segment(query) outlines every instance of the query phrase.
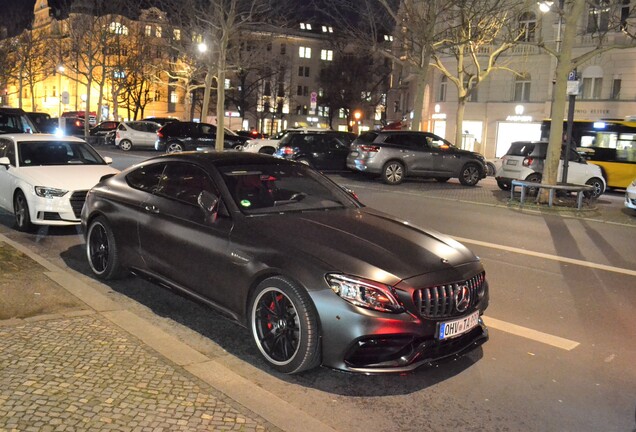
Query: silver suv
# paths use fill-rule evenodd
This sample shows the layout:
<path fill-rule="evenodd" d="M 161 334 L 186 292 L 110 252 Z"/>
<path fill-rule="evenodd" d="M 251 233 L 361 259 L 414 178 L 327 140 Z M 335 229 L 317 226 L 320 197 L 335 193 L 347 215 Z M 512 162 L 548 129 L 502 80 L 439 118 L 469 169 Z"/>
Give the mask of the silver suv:
<path fill-rule="evenodd" d="M 486 176 L 485 158 L 477 153 L 459 149 L 441 137 L 428 132 L 404 131 L 373 131 L 361 134 L 352 144 L 347 159 L 347 167 L 352 170 L 381 176 L 385 183 L 395 185 L 400 183 L 408 176 L 432 177 L 441 182 L 446 182 L 452 177 L 458 178 L 462 185 L 473 186 Z"/>
<path fill-rule="evenodd" d="M 495 175 L 498 186 L 503 190 L 509 190 L 512 180 L 522 180 L 536 182 L 541 182 L 548 146 L 547 142 L 520 141 L 512 143 L 510 149 L 502 158 L 502 163 Z M 599 197 L 606 190 L 606 183 L 599 166 L 587 163 L 585 159 L 574 150 L 570 149 L 568 164 L 568 172 L 567 183 L 593 185 L 593 191 L 585 195 L 595 198 Z M 565 150 L 563 146 L 557 177 L 560 182 L 562 178 L 563 161 Z"/>

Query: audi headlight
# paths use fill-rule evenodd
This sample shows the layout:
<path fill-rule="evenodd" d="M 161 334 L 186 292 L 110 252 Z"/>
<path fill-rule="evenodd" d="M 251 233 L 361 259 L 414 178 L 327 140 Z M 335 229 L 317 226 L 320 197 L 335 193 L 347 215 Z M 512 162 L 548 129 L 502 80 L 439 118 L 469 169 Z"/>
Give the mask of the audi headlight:
<path fill-rule="evenodd" d="M 354 305 L 382 312 L 398 313 L 404 310 L 398 301 L 392 287 L 373 281 L 340 274 L 327 274 L 326 280 L 333 291 L 342 298 Z"/>
<path fill-rule="evenodd" d="M 69 191 L 60 189 L 40 186 L 35 186 L 35 192 L 38 196 L 46 198 L 61 197 L 65 195 L 65 194 Z"/>

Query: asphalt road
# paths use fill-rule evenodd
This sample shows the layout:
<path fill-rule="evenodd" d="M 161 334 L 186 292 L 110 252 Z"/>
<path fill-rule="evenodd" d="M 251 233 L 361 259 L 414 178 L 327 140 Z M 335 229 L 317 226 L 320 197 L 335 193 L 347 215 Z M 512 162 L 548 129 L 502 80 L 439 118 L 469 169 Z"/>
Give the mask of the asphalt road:
<path fill-rule="evenodd" d="M 447 199 L 424 196 L 421 192 L 429 187 L 454 189 L 462 186 L 452 180 L 446 185 L 414 181 L 394 188 L 380 183 L 336 174 L 331 178 L 353 187 L 364 203 L 407 219 L 418 225 L 447 233 L 462 241 L 482 258 L 490 284 L 491 302 L 485 318 L 492 338 L 480 349 L 458 360 L 444 361 L 405 375 L 369 376 L 347 374 L 323 368 L 297 376 L 284 376 L 273 373 L 261 359 L 244 329 L 197 304 L 136 278 L 109 283 L 114 297 L 205 354 L 215 358 L 249 380 L 331 426 L 341 431 L 636 431 L 636 256 L 635 251 L 636 225 L 516 211 L 508 207 L 480 203 L 478 199 Z M 77 228 L 42 229 L 29 236 L 12 230 L 12 216 L 0 212 L 0 232 L 53 261 L 92 279 L 84 255 L 83 242 Z M 133 152 L 123 156 L 119 151 L 98 149 L 113 158 L 118 169 L 151 156 L 154 152 Z M 623 197 L 619 193 L 606 195 L 599 205 L 620 209 Z M 498 190 L 491 178 L 475 187 L 475 194 Z"/>

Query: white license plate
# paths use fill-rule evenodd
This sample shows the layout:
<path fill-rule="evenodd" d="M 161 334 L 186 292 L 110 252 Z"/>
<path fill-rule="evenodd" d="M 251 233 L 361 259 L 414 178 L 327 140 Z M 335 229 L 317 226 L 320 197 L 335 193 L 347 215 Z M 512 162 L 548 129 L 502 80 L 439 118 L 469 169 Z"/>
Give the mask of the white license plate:
<path fill-rule="evenodd" d="M 508 165 L 517 165 L 518 161 L 516 160 L 509 160 L 505 163 Z"/>
<path fill-rule="evenodd" d="M 437 335 L 439 340 L 447 339 L 459 336 L 469 331 L 478 325 L 479 319 L 479 311 L 475 311 L 474 313 L 465 317 L 451 321 L 439 323 L 438 331 Z"/>

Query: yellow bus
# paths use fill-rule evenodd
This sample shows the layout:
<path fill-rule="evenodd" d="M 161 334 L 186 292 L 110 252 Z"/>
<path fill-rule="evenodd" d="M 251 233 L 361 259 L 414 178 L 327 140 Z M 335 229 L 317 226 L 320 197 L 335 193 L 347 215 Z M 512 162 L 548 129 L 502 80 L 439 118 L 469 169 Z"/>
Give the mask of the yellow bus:
<path fill-rule="evenodd" d="M 627 188 L 636 177 L 636 121 L 610 120 L 588 121 L 575 120 L 573 124 L 572 133 L 573 144 L 577 149 L 589 162 L 601 166 L 608 188 Z M 550 129 L 550 121 L 546 120 L 542 124 L 541 132 L 542 140 L 548 140 Z M 563 129 L 565 136 L 566 128 L 566 122 L 564 122 Z"/>

